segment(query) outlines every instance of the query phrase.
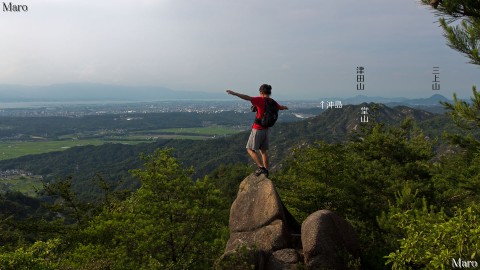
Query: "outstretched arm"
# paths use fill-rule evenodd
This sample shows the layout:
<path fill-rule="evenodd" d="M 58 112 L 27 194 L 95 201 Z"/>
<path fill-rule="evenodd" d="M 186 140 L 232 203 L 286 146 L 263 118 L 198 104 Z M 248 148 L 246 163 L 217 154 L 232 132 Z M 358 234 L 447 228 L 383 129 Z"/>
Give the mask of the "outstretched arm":
<path fill-rule="evenodd" d="M 288 110 L 288 107 L 286 106 L 279 105 L 278 109 L 279 107 L 279 110 Z"/>
<path fill-rule="evenodd" d="M 245 100 L 249 101 L 253 98 L 251 97 L 250 96 L 238 93 L 231 90 L 226 90 L 227 93 L 231 95 L 233 95 Z"/>

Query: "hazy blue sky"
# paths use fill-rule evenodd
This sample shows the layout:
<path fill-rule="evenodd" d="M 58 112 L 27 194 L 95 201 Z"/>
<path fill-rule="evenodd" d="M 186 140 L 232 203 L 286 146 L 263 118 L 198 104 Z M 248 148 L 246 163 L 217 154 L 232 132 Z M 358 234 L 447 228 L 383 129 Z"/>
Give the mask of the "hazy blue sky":
<path fill-rule="evenodd" d="M 265 82 L 272 85 L 274 95 L 304 98 L 329 97 L 346 97 L 355 95 L 424 97 L 439 93 L 449 97 L 455 92 L 464 97 L 470 96 L 472 84 L 480 85 L 480 68 L 465 62 L 469 60 L 447 46 L 433 14 L 427 7 L 419 5 L 416 0 L 319 1 L 315 0 L 88 0 L 26 0 L 12 3 L 28 5 L 29 12 L 23 13 L 0 12 L 0 84 L 44 85 L 74 82 L 86 82 L 110 84 L 164 86 L 175 90 L 222 91 L 232 89 L 255 95 L 260 84 Z M 365 66 L 365 91 L 356 91 L 356 66 Z M 431 88 L 432 66 L 439 66 L 441 91 L 433 92 Z"/>

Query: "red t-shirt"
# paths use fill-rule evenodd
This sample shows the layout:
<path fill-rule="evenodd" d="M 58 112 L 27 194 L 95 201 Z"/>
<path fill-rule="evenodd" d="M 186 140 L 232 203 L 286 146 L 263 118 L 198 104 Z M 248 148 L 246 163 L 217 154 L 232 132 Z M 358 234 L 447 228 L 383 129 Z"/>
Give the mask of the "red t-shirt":
<path fill-rule="evenodd" d="M 255 118 L 262 118 L 263 115 L 265 110 L 265 98 L 260 96 L 258 97 L 252 97 L 251 101 L 252 105 L 256 106 L 257 110 Z M 258 124 L 254 122 L 253 126 L 251 127 L 254 129 L 260 130 L 267 129 L 267 127 L 263 127 Z M 275 103 L 278 109 L 280 106 L 276 101 L 272 99 Z"/>

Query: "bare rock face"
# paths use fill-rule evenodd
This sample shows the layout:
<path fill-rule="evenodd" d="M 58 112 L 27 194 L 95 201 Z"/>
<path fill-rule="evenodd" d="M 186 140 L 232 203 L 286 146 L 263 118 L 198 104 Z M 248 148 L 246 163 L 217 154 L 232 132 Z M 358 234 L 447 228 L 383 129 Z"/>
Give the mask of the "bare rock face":
<path fill-rule="evenodd" d="M 230 236 L 223 255 L 215 263 L 214 269 L 241 270 L 245 269 L 268 270 L 296 270 L 305 266 L 309 269 L 360 269 L 360 252 L 358 240 L 351 225 L 333 212 L 326 210 L 320 210 L 309 216 L 304 222 L 301 227 L 295 219 L 288 211 L 283 204 L 271 180 L 262 175 L 258 177 L 252 174 L 241 182 L 237 196 L 231 207 L 229 220 Z"/>
<path fill-rule="evenodd" d="M 285 215 L 283 210 L 283 206 L 272 182 L 263 175 L 257 176 L 252 174 L 242 181 L 236 199 L 231 206 L 229 223 L 230 233 L 230 238 L 227 244 L 225 252 L 233 251 L 243 246 L 254 247 L 255 249 L 271 253 L 276 250 L 287 248 L 289 240 L 285 223 Z"/>
<path fill-rule="evenodd" d="M 219 270 L 243 270 L 250 269 L 261 270 L 265 270 L 266 261 L 266 257 L 269 257 L 264 252 L 255 250 L 247 247 L 243 247 L 236 250 L 225 253 L 217 260 L 214 265 L 214 269 Z"/>
<path fill-rule="evenodd" d="M 296 269 L 299 259 L 297 252 L 291 247 L 297 247 L 292 234 L 299 235 L 300 231 L 300 226 L 283 204 L 271 180 L 262 175 L 258 177 L 252 174 L 241 182 L 237 196 L 231 207 L 229 220 L 230 236 L 223 255 L 215 262 L 215 269 L 255 269 L 260 270 L 269 269 L 279 269 L 292 270 Z"/>
<path fill-rule="evenodd" d="M 298 268 L 298 264 L 300 260 L 300 258 L 296 250 L 294 249 L 284 249 L 276 251 L 275 251 L 270 257 L 267 263 L 267 270 L 297 270 Z"/>
<path fill-rule="evenodd" d="M 301 229 L 302 233 L 301 237 L 303 246 L 304 260 L 307 269 L 333 269 L 337 270 L 346 269 L 360 269 L 360 251 L 358 239 L 352 226 L 342 218 L 333 212 L 326 210 L 319 210 L 308 217 L 303 223 Z"/>

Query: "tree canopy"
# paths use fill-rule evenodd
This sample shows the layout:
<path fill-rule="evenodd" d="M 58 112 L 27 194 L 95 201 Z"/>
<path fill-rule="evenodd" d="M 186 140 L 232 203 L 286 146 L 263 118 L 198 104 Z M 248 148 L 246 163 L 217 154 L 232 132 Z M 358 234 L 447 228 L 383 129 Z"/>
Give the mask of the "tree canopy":
<path fill-rule="evenodd" d="M 435 10 L 436 15 L 440 17 L 439 21 L 444 31 L 444 36 L 446 37 L 448 46 L 460 52 L 470 59 L 470 63 L 477 65 L 480 65 L 480 57 L 479 53 L 480 45 L 480 2 L 476 0 L 421 0 L 421 3 L 425 5 L 431 5 Z"/>

